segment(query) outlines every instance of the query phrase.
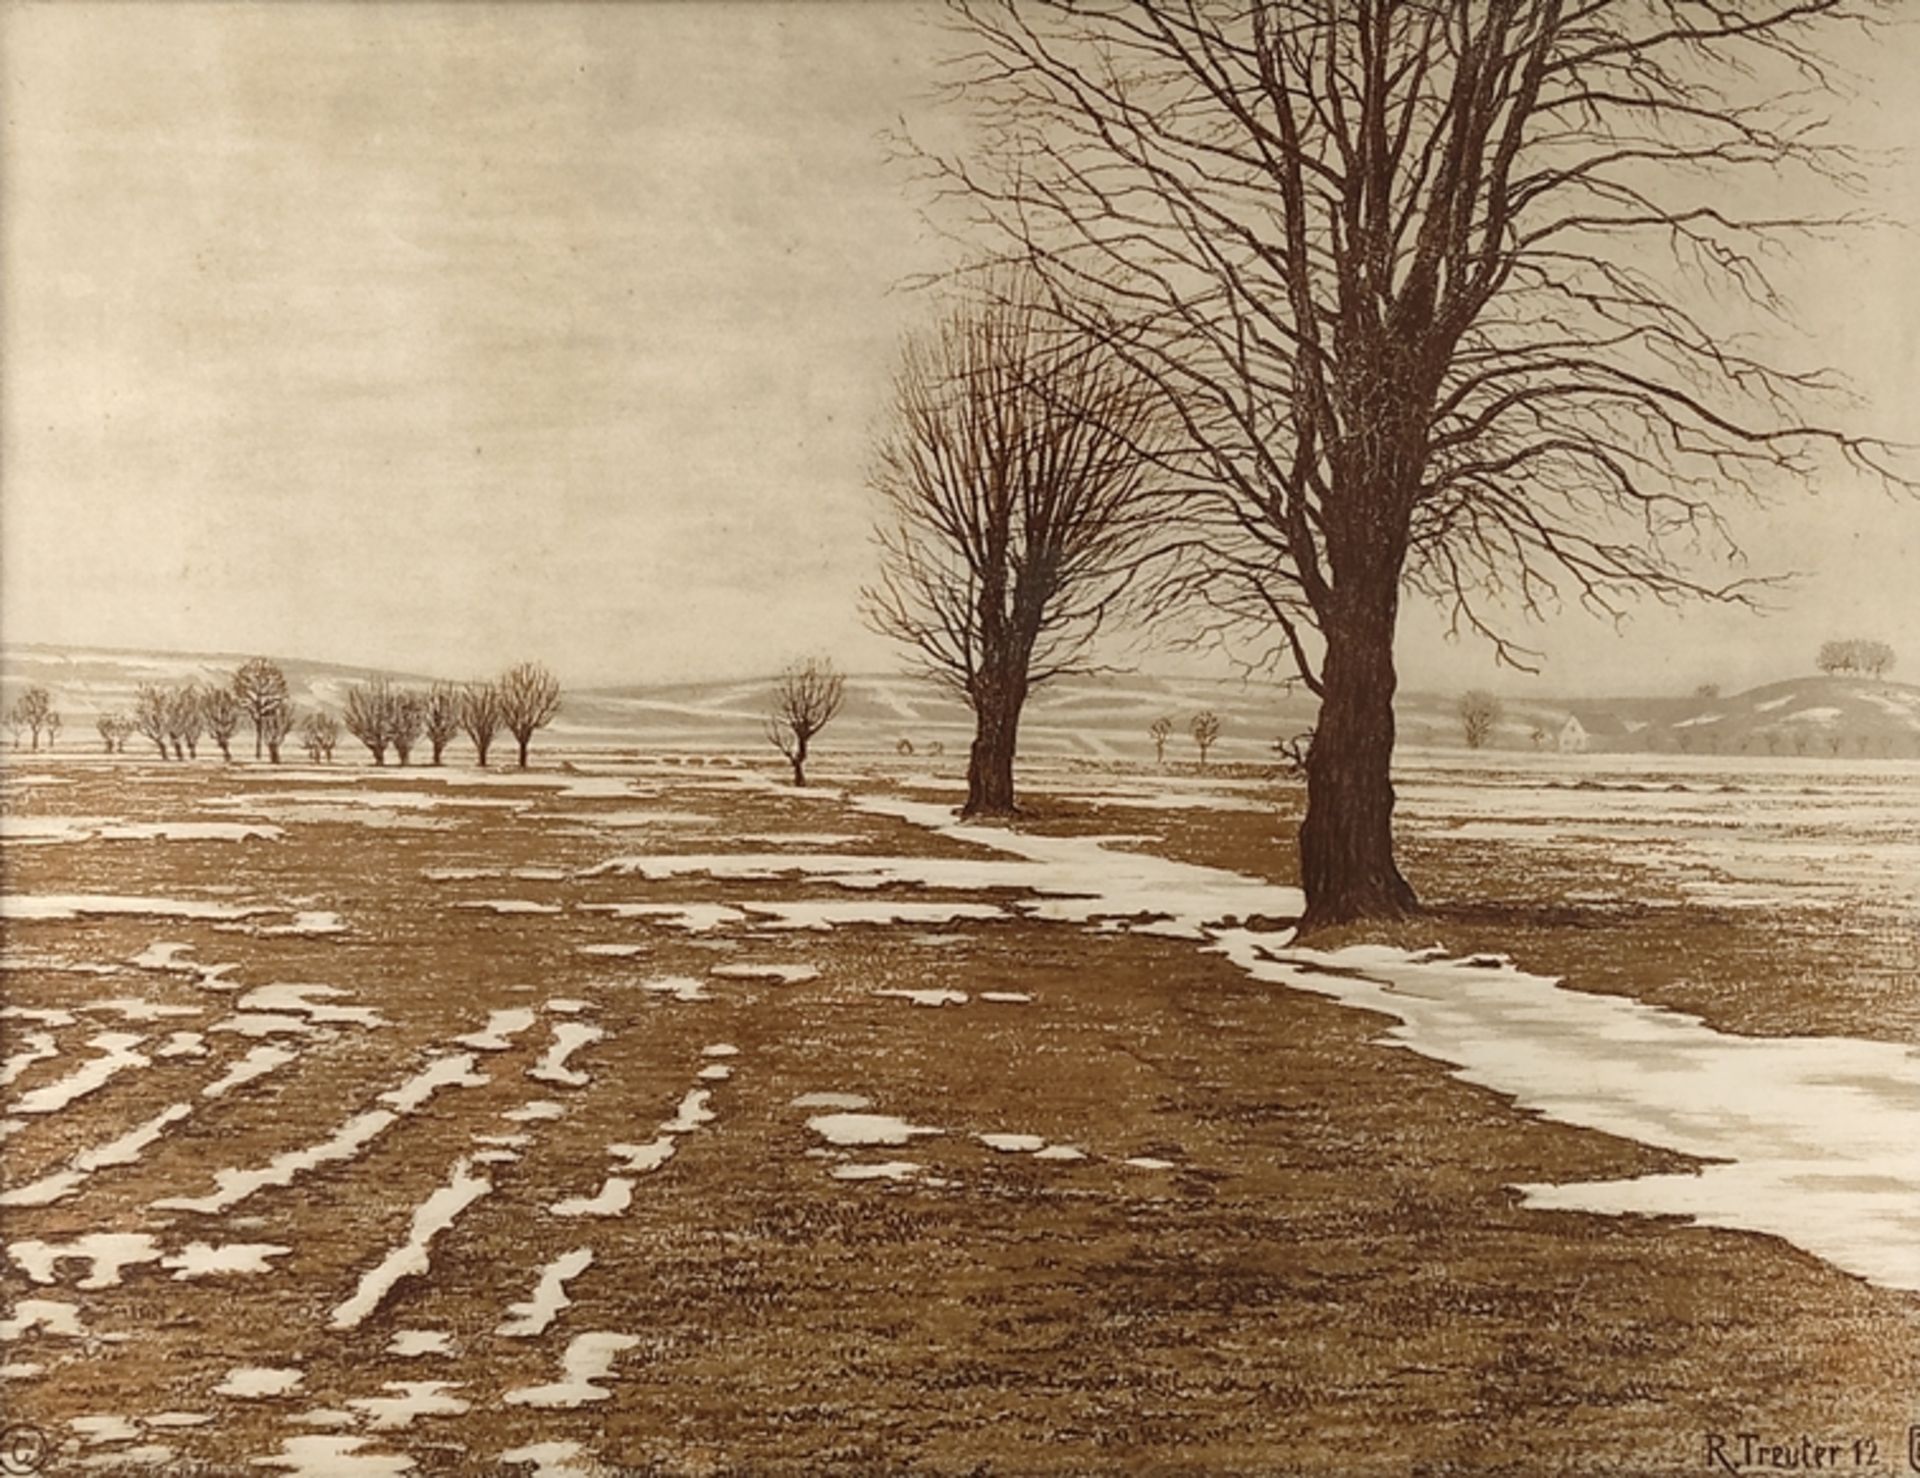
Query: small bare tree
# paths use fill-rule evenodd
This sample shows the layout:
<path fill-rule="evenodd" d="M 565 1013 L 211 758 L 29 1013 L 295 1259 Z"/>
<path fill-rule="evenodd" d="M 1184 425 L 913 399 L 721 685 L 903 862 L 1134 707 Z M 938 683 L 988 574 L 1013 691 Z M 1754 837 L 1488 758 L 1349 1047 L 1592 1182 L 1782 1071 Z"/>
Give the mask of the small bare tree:
<path fill-rule="evenodd" d="M 48 747 L 50 751 L 54 748 L 63 725 L 62 715 L 56 710 L 50 709 L 46 715 L 44 723 Z"/>
<path fill-rule="evenodd" d="M 805 765 L 812 739 L 830 722 L 840 708 L 844 695 L 844 678 L 826 658 L 809 658 L 789 664 L 783 671 L 774 690 L 774 711 L 765 724 L 768 738 L 791 762 L 795 787 L 806 786 Z"/>
<path fill-rule="evenodd" d="M 384 766 L 391 739 L 390 716 L 394 696 L 386 679 L 378 678 L 368 683 L 352 685 L 347 691 L 343 718 L 346 730 L 366 746 L 376 766 Z"/>
<path fill-rule="evenodd" d="M 177 761 L 197 756 L 197 744 L 204 731 L 201 692 L 197 684 L 188 683 L 167 693 L 165 701 L 165 734 Z"/>
<path fill-rule="evenodd" d="M 502 725 L 515 737 L 518 750 L 518 768 L 527 768 L 529 744 L 534 733 L 549 724 L 560 709 L 561 691 L 558 679 L 541 664 L 526 661 L 508 670 L 497 682 Z"/>
<path fill-rule="evenodd" d="M 241 701 L 230 688 L 213 687 L 203 691 L 200 698 L 202 719 L 207 733 L 218 746 L 223 760 L 232 761 L 231 742 L 242 716 Z"/>
<path fill-rule="evenodd" d="M 276 721 L 271 717 L 290 703 L 288 684 L 283 669 L 266 658 L 255 658 L 244 664 L 235 674 L 232 684 L 234 694 L 255 732 L 255 760 L 262 758 L 268 728 Z M 280 728 L 282 739 L 288 730 Z"/>
<path fill-rule="evenodd" d="M 1156 763 L 1163 765 L 1165 760 L 1165 748 L 1174 731 L 1175 726 L 1171 717 L 1161 716 L 1153 721 L 1148 731 L 1155 747 Z"/>
<path fill-rule="evenodd" d="M 106 753 L 111 754 L 116 753 L 118 741 L 117 727 L 119 715 L 111 713 L 101 713 L 96 720 L 96 728 Z"/>
<path fill-rule="evenodd" d="M 1483 748 L 1491 738 L 1503 712 L 1502 705 L 1496 696 L 1484 690 L 1475 689 L 1463 694 L 1456 708 L 1467 747 L 1476 750 Z"/>
<path fill-rule="evenodd" d="M 425 724 L 426 704 L 418 693 L 407 690 L 396 690 L 389 697 L 387 735 L 399 765 L 403 766 L 409 763 L 413 748 L 421 736 Z"/>
<path fill-rule="evenodd" d="M 1202 711 L 1193 717 L 1189 725 L 1189 732 L 1198 749 L 1200 765 L 1204 768 L 1207 763 L 1209 752 L 1221 733 L 1221 720 L 1212 711 Z"/>
<path fill-rule="evenodd" d="M 170 758 L 167 746 L 168 730 L 168 692 L 157 684 L 142 684 L 137 688 L 133 723 L 138 732 L 155 744 L 162 760 Z"/>
<path fill-rule="evenodd" d="M 1089 671 L 1091 644 L 1132 583 L 1155 529 L 1143 506 L 1156 474 L 1155 447 L 1164 439 L 1154 398 L 1112 349 L 1092 333 L 1062 332 L 1030 279 L 1006 277 L 982 284 L 985 301 L 960 303 L 928 333 L 908 340 L 895 379 L 891 423 L 877 444 L 870 481 L 882 500 L 879 581 L 863 593 L 868 624 L 911 650 L 922 670 L 966 701 L 976 715 L 964 815 L 1008 815 L 1016 810 L 1013 771 L 1020 717 L 1031 691 L 1060 675 Z"/>
<path fill-rule="evenodd" d="M 40 739 L 52 711 L 50 695 L 46 687 L 34 686 L 26 689 L 16 701 L 10 713 L 10 722 L 17 733 L 24 730 L 30 733 L 32 751 L 38 752 Z"/>
<path fill-rule="evenodd" d="M 474 746 L 477 764 L 482 768 L 486 767 L 491 744 L 504 722 L 498 687 L 488 682 L 466 684 L 460 695 L 459 723 Z"/>
<path fill-rule="evenodd" d="M 445 748 L 460 730 L 462 714 L 461 691 L 452 683 L 436 682 L 425 697 L 422 715 L 425 735 L 431 747 L 431 764 L 441 766 Z"/>
<path fill-rule="evenodd" d="M 338 739 L 339 723 L 332 714 L 324 710 L 315 710 L 307 715 L 300 725 L 301 742 L 310 760 L 316 763 L 330 763 Z"/>

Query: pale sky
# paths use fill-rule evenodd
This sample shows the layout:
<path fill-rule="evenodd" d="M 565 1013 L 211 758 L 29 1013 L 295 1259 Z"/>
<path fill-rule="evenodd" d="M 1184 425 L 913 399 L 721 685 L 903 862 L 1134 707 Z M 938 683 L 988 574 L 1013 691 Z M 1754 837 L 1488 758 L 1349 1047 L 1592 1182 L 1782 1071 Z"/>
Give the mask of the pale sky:
<path fill-rule="evenodd" d="M 0 198 L 0 635 L 9 641 L 278 654 L 460 676 L 539 656 L 574 684 L 756 674 L 813 649 L 859 671 L 894 667 L 894 652 L 859 625 L 856 590 L 873 570 L 864 464 L 900 330 L 920 310 L 895 284 L 945 259 L 880 137 L 903 114 L 921 131 L 946 127 L 925 98 L 943 37 L 910 3 L 771 4 L 62 4 L 0 7 L 5 126 Z M 1734 686 L 1802 671 L 1825 636 L 1883 636 L 1920 675 L 1920 507 L 1844 485 L 1739 524 L 1761 568 L 1812 572 L 1776 617 L 1650 613 L 1621 633 L 1574 615 L 1532 635 L 1551 657 L 1541 680 L 1498 678 L 1483 647 L 1446 645 L 1428 608 L 1403 613 L 1403 684 L 1443 688 L 1490 680 L 1512 692 L 1676 691 L 1713 678 Z M 1871 390 L 1879 428 L 1920 440 L 1920 239 L 1882 230 L 1805 254 L 1791 277 L 1814 359 L 1847 367 Z M 1844 123 L 1869 144 L 1905 143 L 1918 36 L 1907 30 L 1862 57 L 1884 82 Z M 1920 222 L 1920 165 L 1887 169 L 1876 206 Z"/>

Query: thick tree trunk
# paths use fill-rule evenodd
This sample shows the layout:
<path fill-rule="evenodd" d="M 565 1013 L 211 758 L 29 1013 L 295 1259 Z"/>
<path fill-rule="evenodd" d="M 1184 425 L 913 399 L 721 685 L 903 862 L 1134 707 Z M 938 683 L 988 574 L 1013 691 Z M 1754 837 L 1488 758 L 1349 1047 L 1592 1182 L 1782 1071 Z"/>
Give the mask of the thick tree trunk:
<path fill-rule="evenodd" d="M 484 742 L 475 741 L 476 761 L 477 766 L 484 769 L 488 763 L 488 756 L 492 740 L 490 738 Z"/>
<path fill-rule="evenodd" d="M 523 738 L 517 738 L 518 750 L 518 768 L 525 769 L 528 765 L 528 751 L 530 743 L 530 734 Z"/>
<path fill-rule="evenodd" d="M 961 816 L 1010 816 L 1016 813 L 1013 767 L 1017 746 L 1018 725 L 1026 688 L 1022 680 L 984 680 L 975 693 L 976 732 L 970 752 L 967 797 Z"/>
<path fill-rule="evenodd" d="M 1393 792 L 1391 766 L 1395 737 L 1393 702 L 1397 681 L 1392 650 L 1398 603 L 1398 568 L 1390 578 L 1371 582 L 1385 587 L 1348 603 L 1338 619 L 1326 622 L 1322 706 L 1307 760 L 1307 812 L 1299 833 L 1300 870 L 1307 901 L 1301 933 L 1360 920 L 1392 920 L 1417 912 L 1417 899 L 1395 863 L 1392 833 Z"/>

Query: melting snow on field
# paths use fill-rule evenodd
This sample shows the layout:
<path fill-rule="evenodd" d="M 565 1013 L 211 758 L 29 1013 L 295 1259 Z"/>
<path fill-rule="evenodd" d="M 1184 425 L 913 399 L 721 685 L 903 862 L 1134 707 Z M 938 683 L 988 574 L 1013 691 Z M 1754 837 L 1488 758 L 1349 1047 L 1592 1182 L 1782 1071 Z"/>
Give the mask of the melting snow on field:
<path fill-rule="evenodd" d="M 559 1382 L 511 1390 L 503 1397 L 507 1404 L 543 1408 L 570 1408 L 607 1399 L 611 1393 L 608 1388 L 595 1383 L 610 1376 L 616 1356 L 640 1344 L 634 1336 L 596 1330 L 578 1335 L 570 1342 L 562 1359 L 563 1379 Z"/>
<path fill-rule="evenodd" d="M 448 1181 L 414 1211 L 408 1239 L 363 1276 L 354 1294 L 335 1308 L 329 1327 L 336 1330 L 354 1329 L 373 1312 L 402 1277 L 424 1275 L 430 1266 L 429 1250 L 432 1240 L 450 1227 L 462 1211 L 494 1189 L 490 1180 L 472 1173 L 469 1160 L 461 1159 L 454 1164 Z"/>
<path fill-rule="evenodd" d="M 527 1338 L 543 1333 L 572 1301 L 565 1293 L 565 1284 L 582 1273 L 594 1261 L 591 1248 L 581 1247 L 566 1253 L 543 1269 L 536 1287 L 528 1300 L 511 1305 L 508 1310 L 509 1318 L 501 1323 L 496 1331 L 499 1336 L 509 1338 Z"/>
<path fill-rule="evenodd" d="M 818 978 L 819 972 L 815 966 L 784 963 L 765 963 L 761 964 L 730 964 L 713 966 L 708 975 L 719 978 L 757 980 L 767 980 L 784 985 L 794 985 L 808 982 Z"/>
<path fill-rule="evenodd" d="M 565 1064 L 572 1053 L 605 1037 L 605 1030 L 595 1025 L 570 1021 L 554 1024 L 553 1043 L 540 1062 L 528 1070 L 528 1076 L 537 1080 L 575 1087 L 585 1086 L 592 1080 L 586 1072 L 569 1068 Z"/>

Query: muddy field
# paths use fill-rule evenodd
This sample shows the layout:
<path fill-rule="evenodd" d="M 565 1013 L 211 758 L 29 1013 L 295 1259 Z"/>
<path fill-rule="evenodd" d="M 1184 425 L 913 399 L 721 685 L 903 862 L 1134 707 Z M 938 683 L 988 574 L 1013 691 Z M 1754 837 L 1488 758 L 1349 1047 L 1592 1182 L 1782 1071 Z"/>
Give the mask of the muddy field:
<path fill-rule="evenodd" d="M 1401 788 L 1408 866 L 1437 912 L 1384 943 L 1295 950 L 1287 845 L 1298 794 L 1259 775 L 1042 770 L 1018 830 L 952 826 L 953 773 L 834 771 L 800 794 L 753 766 L 587 758 L 532 773 L 14 761 L 5 780 L 4 1222 L 6 1471 L 676 1473 L 1646 1473 L 1760 1470 L 1767 1443 L 1835 1445 L 1846 1469 L 1900 1471 L 1920 1408 L 1920 944 L 1920 772 L 1897 765 L 1414 764 Z"/>

